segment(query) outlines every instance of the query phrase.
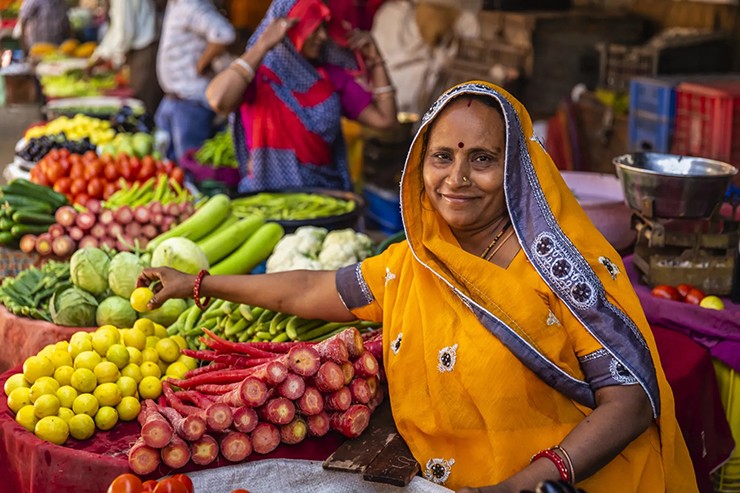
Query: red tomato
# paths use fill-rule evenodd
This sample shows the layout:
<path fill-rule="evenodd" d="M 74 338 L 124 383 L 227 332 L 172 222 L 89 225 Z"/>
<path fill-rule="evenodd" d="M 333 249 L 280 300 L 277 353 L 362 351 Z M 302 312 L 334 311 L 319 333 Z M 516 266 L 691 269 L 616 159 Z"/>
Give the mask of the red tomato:
<path fill-rule="evenodd" d="M 702 300 L 706 294 L 697 288 L 692 287 L 685 297 L 685 302 L 696 305 L 699 305 Z"/>
<path fill-rule="evenodd" d="M 142 165 L 142 166 L 149 165 L 154 166 L 155 168 L 157 167 L 155 162 L 152 156 L 148 155 L 143 157 L 141 161 Z"/>
<path fill-rule="evenodd" d="M 142 489 L 142 482 L 135 474 L 125 473 L 115 478 L 108 488 L 107 493 L 141 493 Z"/>
<path fill-rule="evenodd" d="M 68 157 L 71 155 L 70 151 L 66 148 L 63 148 L 59 149 L 59 156 L 62 157 Z"/>
<path fill-rule="evenodd" d="M 156 487 L 158 483 L 156 480 L 146 480 L 142 485 L 142 491 L 145 492 L 153 492 Z"/>
<path fill-rule="evenodd" d="M 30 175 L 31 181 L 37 184 L 45 186 L 51 186 L 48 181 L 47 177 L 37 165 L 31 169 Z"/>
<path fill-rule="evenodd" d="M 86 192 L 87 188 L 87 182 L 82 178 L 77 178 L 72 181 L 70 188 L 70 193 L 75 196 L 83 192 Z"/>
<path fill-rule="evenodd" d="M 139 181 L 144 182 L 151 178 L 155 176 L 156 169 L 153 163 L 143 163 L 139 172 L 138 177 Z"/>
<path fill-rule="evenodd" d="M 97 160 L 98 156 L 97 155 L 94 151 L 90 150 L 85 152 L 82 159 L 86 162 L 89 162 Z"/>
<path fill-rule="evenodd" d="M 95 177 L 91 179 L 88 183 L 87 188 L 87 192 L 90 197 L 97 199 L 103 198 L 105 182 L 100 178 Z"/>
<path fill-rule="evenodd" d="M 689 291 L 694 287 L 688 284 L 679 284 L 676 288 L 679 293 L 679 294 L 682 299 L 686 298 L 686 297 L 689 292 Z"/>
<path fill-rule="evenodd" d="M 141 169 L 142 164 L 138 157 L 133 156 L 129 159 L 131 170 L 132 170 L 132 174 L 134 177 L 138 177 Z"/>
<path fill-rule="evenodd" d="M 85 206 L 90 198 L 88 194 L 84 192 L 75 196 L 73 203 L 79 204 Z"/>
<path fill-rule="evenodd" d="M 187 475 L 183 474 L 176 474 L 171 477 L 184 485 L 185 486 L 188 493 L 194 493 L 194 489 L 192 481 Z"/>
<path fill-rule="evenodd" d="M 68 159 L 71 164 L 78 163 L 83 163 L 82 156 L 81 156 L 78 154 L 71 154 Z"/>
<path fill-rule="evenodd" d="M 115 161 L 114 157 L 109 154 L 105 154 L 99 157 L 100 161 L 104 163 L 105 164 L 114 163 Z"/>
<path fill-rule="evenodd" d="M 657 285 L 652 289 L 651 294 L 656 297 L 676 301 L 680 301 L 681 297 L 677 289 L 671 286 L 665 285 Z"/>
<path fill-rule="evenodd" d="M 110 163 L 105 164 L 103 174 L 107 181 L 112 182 L 116 181 L 120 177 L 119 172 L 114 163 L 108 162 Z"/>
<path fill-rule="evenodd" d="M 179 481 L 171 477 L 160 480 L 158 484 L 154 490 L 154 493 L 189 493 L 185 485 Z"/>
<path fill-rule="evenodd" d="M 165 160 L 167 161 L 157 161 L 158 166 L 157 167 L 162 169 L 169 175 L 172 171 L 174 167 L 175 166 L 173 162 L 169 160 Z"/>
<path fill-rule="evenodd" d="M 178 167 L 174 167 L 170 173 L 169 176 L 174 179 L 181 185 L 183 184 L 184 180 L 184 172 L 182 168 Z"/>
<path fill-rule="evenodd" d="M 120 174 L 125 180 L 130 182 L 134 180 L 135 176 L 127 159 L 126 161 L 120 161 L 118 164 L 118 170 Z"/>
<path fill-rule="evenodd" d="M 239 488 L 241 489 L 236 489 L 231 492 L 232 493 L 251 493 L 248 490 Z"/>
<path fill-rule="evenodd" d="M 72 179 L 68 177 L 60 177 L 54 184 L 53 189 L 58 192 L 63 194 L 67 194 L 70 190 L 72 182 Z"/>
<path fill-rule="evenodd" d="M 104 168 L 105 165 L 99 161 L 95 160 L 96 161 L 89 161 L 85 163 L 84 179 L 89 180 L 93 178 L 103 176 Z"/>
<path fill-rule="evenodd" d="M 46 155 L 52 160 L 58 160 L 60 156 L 59 153 L 59 149 L 53 149 Z"/>
<path fill-rule="evenodd" d="M 65 172 L 61 165 L 57 162 L 52 162 L 46 167 L 46 171 L 45 173 L 47 178 L 50 183 L 55 183 L 61 178 L 65 176 Z"/>
<path fill-rule="evenodd" d="M 69 159 L 65 158 L 61 158 L 58 162 L 64 171 L 65 177 L 69 173 L 72 163 Z"/>
<path fill-rule="evenodd" d="M 105 184 L 103 191 L 103 199 L 106 200 L 118 190 L 118 188 L 117 184 L 112 182 L 109 182 Z"/>
<path fill-rule="evenodd" d="M 74 162 L 71 166 L 69 173 L 69 177 L 73 179 L 80 179 L 84 178 L 85 170 L 84 165 L 80 162 Z"/>

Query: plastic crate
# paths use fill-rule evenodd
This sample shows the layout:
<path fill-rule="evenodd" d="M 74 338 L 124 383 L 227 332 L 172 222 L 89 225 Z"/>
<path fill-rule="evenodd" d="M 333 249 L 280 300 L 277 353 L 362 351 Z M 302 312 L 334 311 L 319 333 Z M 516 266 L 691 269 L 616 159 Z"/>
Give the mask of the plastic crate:
<path fill-rule="evenodd" d="M 677 86 L 676 95 L 676 114 L 672 150 L 673 154 L 690 155 L 719 160 L 738 166 L 740 162 L 740 80 L 719 80 L 718 81 L 697 83 L 683 83 Z"/>
<path fill-rule="evenodd" d="M 378 229 L 387 234 L 391 235 L 400 231 L 403 229 L 403 225 L 400 208 L 400 197 L 398 192 L 381 188 L 371 185 L 365 185 L 363 193 L 366 203 L 365 215 L 368 229 Z"/>
<path fill-rule="evenodd" d="M 731 367 L 713 358 L 716 373 L 721 397 L 735 444 L 740 444 L 740 375 Z M 731 457 L 714 475 L 714 488 L 716 493 L 723 493 L 740 492 L 740 447 L 736 446 Z"/>
<path fill-rule="evenodd" d="M 652 117 L 667 121 L 672 121 L 675 115 L 675 86 L 680 82 L 675 79 L 647 78 L 648 77 L 635 77 L 630 81 L 629 106 L 630 115 L 636 115 L 640 117 Z"/>
<path fill-rule="evenodd" d="M 628 125 L 628 141 L 629 151 L 634 152 L 652 152 L 667 153 L 670 151 L 673 119 L 660 119 L 647 116 L 643 117 L 638 114 L 630 113 Z"/>

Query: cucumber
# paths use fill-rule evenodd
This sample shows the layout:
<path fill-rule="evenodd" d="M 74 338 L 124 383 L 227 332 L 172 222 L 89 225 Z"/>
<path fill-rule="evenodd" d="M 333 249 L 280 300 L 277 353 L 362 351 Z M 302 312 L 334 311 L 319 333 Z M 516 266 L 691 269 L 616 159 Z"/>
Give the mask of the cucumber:
<path fill-rule="evenodd" d="M 4 191 L 12 194 L 25 196 L 48 204 L 54 209 L 66 204 L 68 204 L 66 197 L 48 187 L 36 184 L 22 178 L 16 178 L 4 187 Z"/>
<path fill-rule="evenodd" d="M 26 207 L 32 207 L 37 210 L 43 211 L 49 213 L 53 210 L 50 204 L 29 197 L 12 194 L 8 194 L 4 192 L 0 194 L 0 205 L 6 203 L 12 207 L 18 209 Z"/>
<path fill-rule="evenodd" d="M 245 242 L 238 248 L 228 256 L 210 268 L 210 274 L 244 274 L 250 271 L 269 256 L 277 243 L 282 237 L 284 233 L 283 227 L 278 223 L 271 222 L 263 225 Z"/>
<path fill-rule="evenodd" d="M 261 227 L 265 222 L 263 218 L 254 216 L 255 217 L 245 218 L 217 233 L 209 235 L 201 245 L 201 249 L 205 254 L 209 262 L 209 265 L 213 265 L 234 251 Z"/>
<path fill-rule="evenodd" d="M 13 222 L 20 224 L 29 224 L 50 225 L 56 222 L 54 216 L 47 214 L 32 212 L 24 210 L 21 210 L 14 213 L 12 217 Z"/>
<path fill-rule="evenodd" d="M 10 231 L 13 226 L 15 225 L 14 221 L 8 218 L 4 218 L 0 219 L 0 231 Z"/>
<path fill-rule="evenodd" d="M 239 221 L 239 218 L 234 215 L 230 213 L 218 226 L 205 237 L 199 240 L 196 244 L 200 247 L 213 236 L 221 232 L 234 224 Z"/>
<path fill-rule="evenodd" d="M 39 234 L 44 233 L 48 231 L 49 225 L 47 224 L 15 224 L 10 231 L 12 235 L 18 238 L 26 234 Z"/>
<path fill-rule="evenodd" d="M 224 194 L 217 194 L 210 198 L 205 204 L 186 220 L 160 235 L 151 240 L 147 246 L 147 251 L 152 251 L 165 240 L 174 237 L 184 237 L 193 241 L 196 241 L 205 237 L 212 231 L 227 217 L 231 210 L 230 200 L 228 196 Z"/>
<path fill-rule="evenodd" d="M 5 245 L 13 243 L 16 239 L 14 235 L 11 233 L 6 231 L 2 231 L 1 233 L 0 231 L 0 245 Z"/>

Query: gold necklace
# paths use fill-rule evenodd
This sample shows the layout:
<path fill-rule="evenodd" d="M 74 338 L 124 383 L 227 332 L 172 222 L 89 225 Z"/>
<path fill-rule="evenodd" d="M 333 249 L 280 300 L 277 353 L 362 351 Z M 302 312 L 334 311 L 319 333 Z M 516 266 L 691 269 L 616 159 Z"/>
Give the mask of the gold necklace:
<path fill-rule="evenodd" d="M 506 231 L 511 223 L 509 219 L 507 218 L 501 230 L 496 234 L 492 240 L 488 245 L 481 255 L 482 258 L 486 259 L 491 250 Z"/>

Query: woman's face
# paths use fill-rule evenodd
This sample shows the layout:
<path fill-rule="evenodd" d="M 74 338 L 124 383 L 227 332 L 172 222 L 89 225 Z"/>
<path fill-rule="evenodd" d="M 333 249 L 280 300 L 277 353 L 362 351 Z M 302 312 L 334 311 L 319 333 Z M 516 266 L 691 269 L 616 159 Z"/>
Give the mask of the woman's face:
<path fill-rule="evenodd" d="M 328 37 L 325 24 L 323 22 L 312 34 L 307 37 L 303 45 L 301 52 L 304 57 L 310 60 L 315 60 L 319 58 L 321 54 L 321 50 Z"/>
<path fill-rule="evenodd" d="M 474 233 L 485 230 L 497 221 L 505 211 L 505 201 L 503 189 L 505 148 L 505 125 L 500 112 L 475 99 L 462 97 L 449 104 L 440 115 L 430 131 L 426 152 L 423 159 L 423 180 L 426 194 L 436 210 L 455 233 Z"/>

